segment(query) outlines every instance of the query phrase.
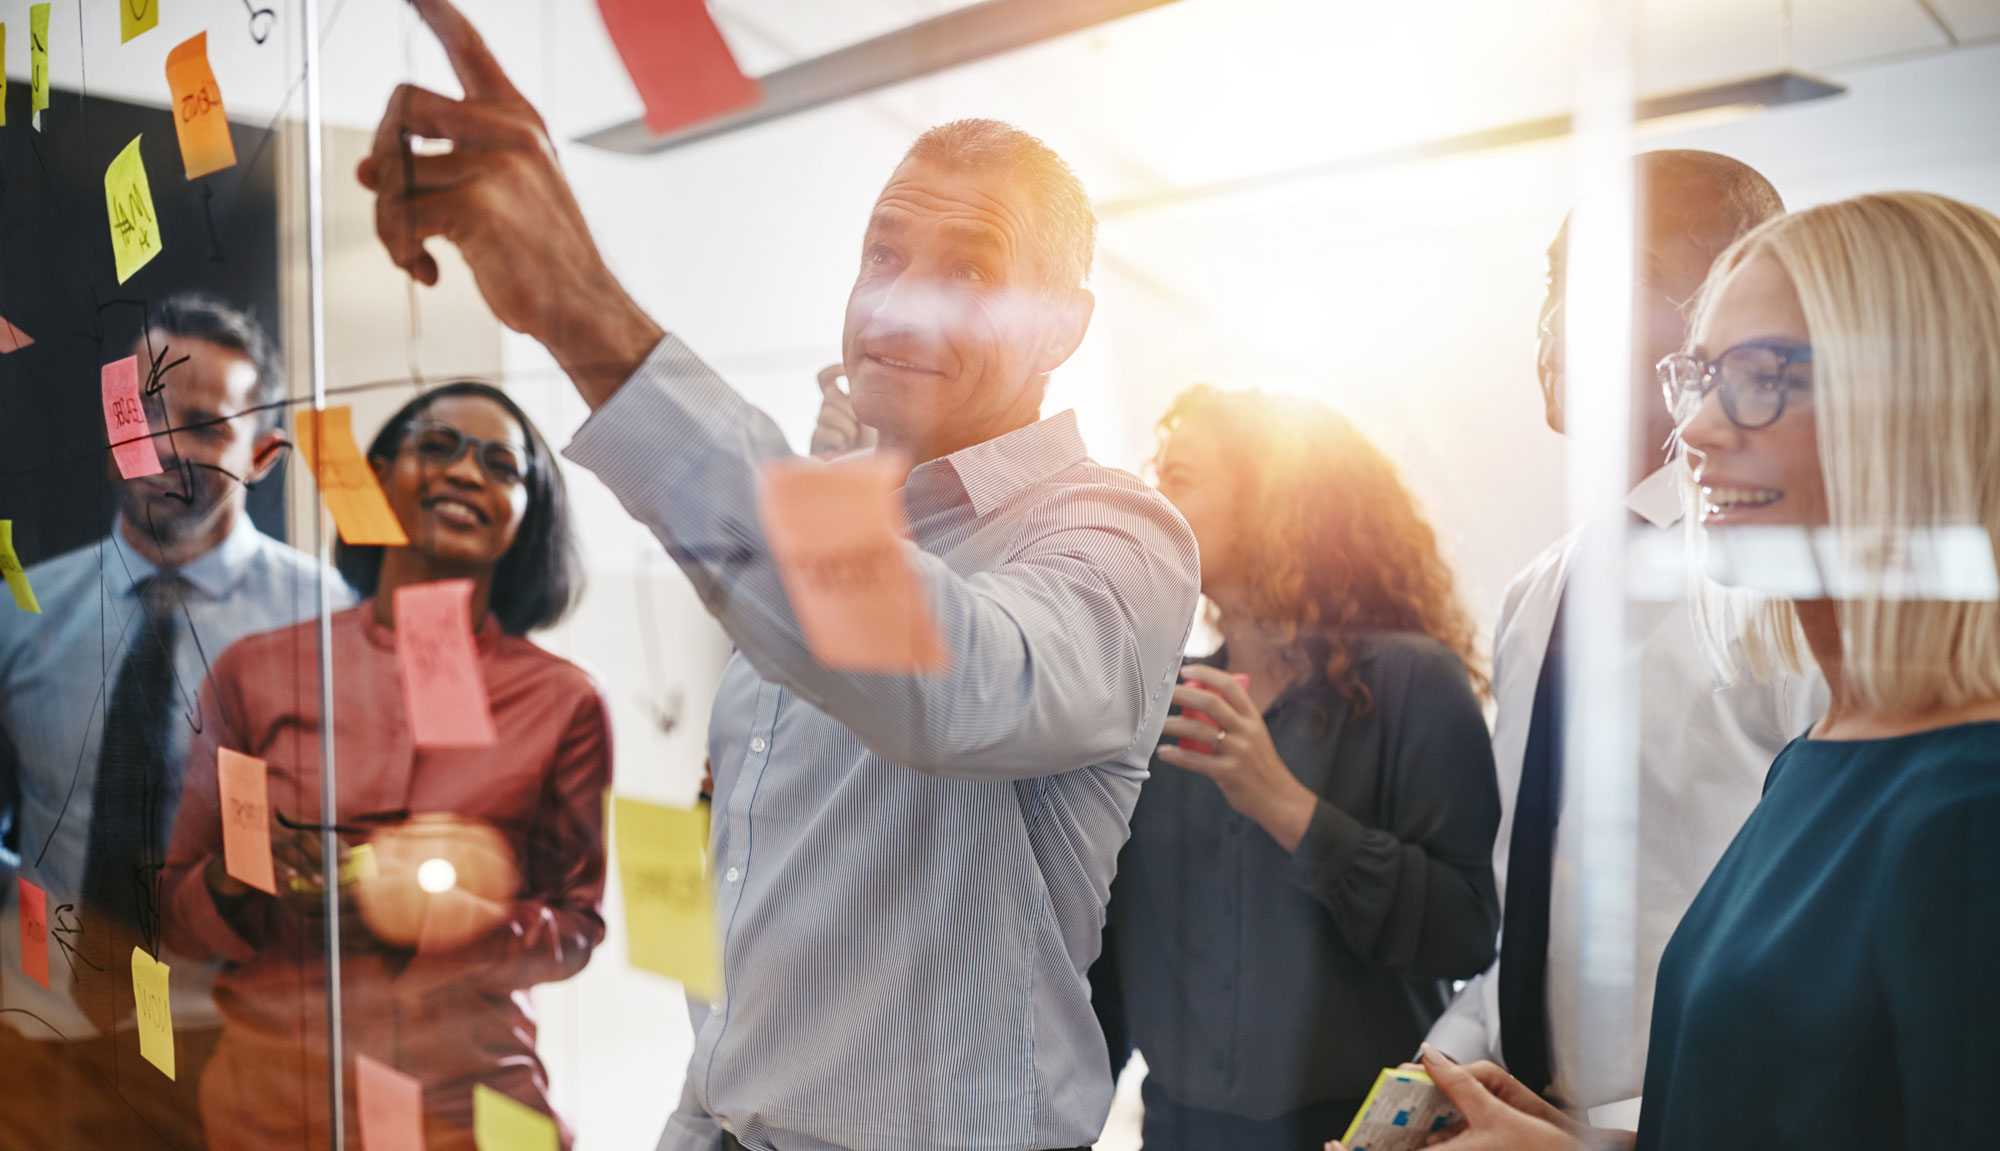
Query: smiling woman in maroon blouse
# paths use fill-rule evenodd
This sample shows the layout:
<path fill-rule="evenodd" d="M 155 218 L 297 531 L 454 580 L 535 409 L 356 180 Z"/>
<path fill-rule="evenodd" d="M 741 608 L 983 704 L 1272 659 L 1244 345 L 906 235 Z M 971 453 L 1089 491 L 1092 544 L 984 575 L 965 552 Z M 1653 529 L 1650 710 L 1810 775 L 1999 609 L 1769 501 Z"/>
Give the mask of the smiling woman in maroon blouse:
<path fill-rule="evenodd" d="M 329 1143 L 326 948 L 318 826 L 333 825 L 342 845 L 340 950 L 348 1139 L 356 1138 L 355 1057 L 364 1055 L 421 1081 L 428 1148 L 472 1148 L 472 1090 L 480 1083 L 548 1113 L 528 988 L 577 974 L 603 935 L 603 794 L 611 782 L 608 707 L 589 674 L 523 638 L 564 615 L 579 586 L 564 486 L 546 442 L 516 405 L 497 389 L 471 382 L 448 385 L 412 400 L 376 436 L 367 455 L 411 544 L 392 548 L 341 547 L 340 569 L 368 600 L 332 618 L 337 811 L 321 812 L 318 626 L 313 623 L 250 637 L 215 661 L 165 870 L 165 932 L 171 948 L 228 961 L 214 988 L 226 1031 L 199 1088 L 204 1119 L 213 1148 L 320 1147 Z M 475 647 L 499 739 L 487 749 L 414 747 L 395 650 L 394 590 L 407 585 L 452 578 L 471 581 Z M 225 871 L 216 766 L 218 748 L 267 762 L 277 897 L 244 885 Z"/>

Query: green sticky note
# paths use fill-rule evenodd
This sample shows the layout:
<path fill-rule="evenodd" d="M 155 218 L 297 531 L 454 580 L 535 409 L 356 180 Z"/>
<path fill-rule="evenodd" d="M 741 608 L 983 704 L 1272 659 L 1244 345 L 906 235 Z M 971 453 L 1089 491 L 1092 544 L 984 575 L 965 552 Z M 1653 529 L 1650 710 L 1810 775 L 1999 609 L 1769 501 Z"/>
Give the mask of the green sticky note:
<path fill-rule="evenodd" d="M 551 1118 L 483 1084 L 476 1084 L 473 1091 L 475 1144 L 479 1151 L 558 1151 L 560 1143 L 557 1127 Z"/>
<path fill-rule="evenodd" d="M 612 800 L 617 861 L 626 914 L 628 960 L 631 965 L 679 980 L 697 998 L 712 1001 L 721 995 L 723 984 L 712 894 L 705 872 L 708 814 L 700 809 L 680 809 L 614 795 Z"/>
<path fill-rule="evenodd" d="M 118 280 L 121 284 L 164 249 L 140 151 L 141 137 L 134 137 L 107 169 L 105 180 L 110 227 Z"/>
<path fill-rule="evenodd" d="M 121 20 L 121 42 L 127 42 L 158 25 L 160 0 L 119 0 Z"/>
<path fill-rule="evenodd" d="M 0 572 L 11 591 L 15 602 L 20 609 L 38 614 L 42 611 L 13 545 L 11 520 L 0 519 Z"/>

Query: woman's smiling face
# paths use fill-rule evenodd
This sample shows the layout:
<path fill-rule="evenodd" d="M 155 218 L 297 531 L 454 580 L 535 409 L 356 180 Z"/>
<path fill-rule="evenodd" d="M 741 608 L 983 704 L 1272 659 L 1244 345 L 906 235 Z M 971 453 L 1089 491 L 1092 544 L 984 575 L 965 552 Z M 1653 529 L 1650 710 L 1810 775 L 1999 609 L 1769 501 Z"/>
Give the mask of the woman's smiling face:
<path fill-rule="evenodd" d="M 525 431 L 506 409 L 491 400 L 475 395 L 447 395 L 439 398 L 418 414 L 393 460 L 373 462 L 389 502 L 412 542 L 439 571 L 462 572 L 495 566 L 515 540 L 529 500 L 525 482 L 501 483 L 480 463 L 480 449 L 471 446 L 459 458 L 445 465 L 423 460 L 416 445 L 428 425 L 441 425 L 473 439 L 512 446 L 516 461 L 530 458 Z"/>

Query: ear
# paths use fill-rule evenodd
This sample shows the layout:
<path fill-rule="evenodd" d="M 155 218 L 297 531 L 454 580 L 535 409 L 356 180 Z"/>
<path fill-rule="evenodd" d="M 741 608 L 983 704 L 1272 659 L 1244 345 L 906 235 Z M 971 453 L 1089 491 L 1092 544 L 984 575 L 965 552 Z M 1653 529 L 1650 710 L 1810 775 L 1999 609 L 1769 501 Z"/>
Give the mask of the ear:
<path fill-rule="evenodd" d="M 274 426 L 259 435 L 254 445 L 252 464 L 245 484 L 253 484 L 265 478 L 276 466 L 291 443 L 284 436 L 281 426 Z"/>
<path fill-rule="evenodd" d="M 1066 297 L 1051 303 L 1049 321 L 1035 367 L 1037 374 L 1046 375 L 1055 371 L 1073 355 L 1084 339 L 1094 312 L 1095 297 L 1088 289 L 1077 288 L 1070 291 Z"/>

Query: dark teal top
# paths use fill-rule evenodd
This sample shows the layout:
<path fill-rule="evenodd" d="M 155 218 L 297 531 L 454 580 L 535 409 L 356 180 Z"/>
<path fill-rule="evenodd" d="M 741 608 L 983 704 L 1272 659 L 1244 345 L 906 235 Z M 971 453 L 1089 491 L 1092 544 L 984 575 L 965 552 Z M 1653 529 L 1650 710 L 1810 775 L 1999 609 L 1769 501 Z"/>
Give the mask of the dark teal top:
<path fill-rule="evenodd" d="M 1775 760 L 1762 799 L 1683 918 L 1659 967 L 1638 1144 L 1640 1150 L 1825 1149 L 1965 1148 L 2000 1144 L 1992 1100 L 2000 1085 L 2000 723 L 1988 722 L 1868 742 L 1795 740 Z"/>

